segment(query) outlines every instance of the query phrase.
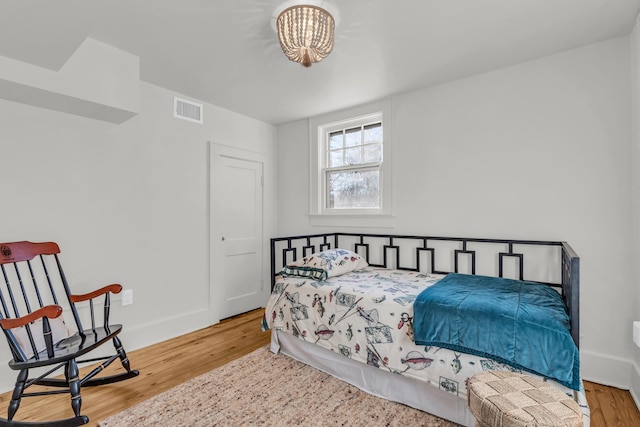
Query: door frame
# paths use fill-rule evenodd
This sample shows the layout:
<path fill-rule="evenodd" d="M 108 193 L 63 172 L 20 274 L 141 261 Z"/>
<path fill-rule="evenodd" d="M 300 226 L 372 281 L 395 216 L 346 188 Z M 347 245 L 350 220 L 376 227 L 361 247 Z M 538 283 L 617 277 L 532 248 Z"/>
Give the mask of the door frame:
<path fill-rule="evenodd" d="M 261 290 L 264 298 L 265 292 L 264 268 L 265 264 L 265 247 L 264 243 L 265 229 L 265 171 L 268 160 L 268 156 L 264 154 L 237 148 L 209 141 L 209 186 L 208 202 L 209 216 L 209 257 L 208 261 L 209 273 L 208 293 L 209 297 L 209 324 L 217 324 L 220 320 L 222 300 L 215 295 L 213 291 L 215 283 L 219 283 L 221 279 L 220 270 L 215 268 L 215 263 L 223 261 L 223 249 L 221 241 L 223 231 L 214 217 L 214 204 L 216 193 L 216 183 L 214 179 L 216 174 L 216 165 L 220 157 L 224 157 L 260 163 L 262 164 L 262 212 L 261 225 L 263 242 L 259 246 L 261 254 L 259 271 L 262 272 L 261 279 L 262 286 Z"/>

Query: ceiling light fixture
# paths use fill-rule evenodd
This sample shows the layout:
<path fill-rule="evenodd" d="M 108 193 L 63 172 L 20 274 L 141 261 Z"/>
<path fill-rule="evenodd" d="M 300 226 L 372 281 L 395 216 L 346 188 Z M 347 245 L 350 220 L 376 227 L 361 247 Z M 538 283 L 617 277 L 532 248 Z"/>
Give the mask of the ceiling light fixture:
<path fill-rule="evenodd" d="M 312 63 L 321 61 L 332 51 L 334 44 L 334 32 L 336 24 L 336 19 L 324 6 L 329 6 L 326 1 L 315 1 L 311 0 L 304 4 L 291 4 L 295 2 L 287 2 L 274 12 L 275 22 L 275 27 L 281 47 L 285 55 L 292 61 L 300 63 L 303 67 L 310 67 Z"/>

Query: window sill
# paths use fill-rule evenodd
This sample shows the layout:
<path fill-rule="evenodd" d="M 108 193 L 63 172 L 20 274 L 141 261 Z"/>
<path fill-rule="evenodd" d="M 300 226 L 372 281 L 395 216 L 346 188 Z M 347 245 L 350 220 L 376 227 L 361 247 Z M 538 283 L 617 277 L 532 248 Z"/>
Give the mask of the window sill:
<path fill-rule="evenodd" d="M 309 222 L 311 226 L 349 227 L 350 228 L 360 227 L 375 228 L 394 228 L 396 224 L 395 216 L 387 214 L 327 214 L 323 215 L 315 214 L 309 214 Z"/>

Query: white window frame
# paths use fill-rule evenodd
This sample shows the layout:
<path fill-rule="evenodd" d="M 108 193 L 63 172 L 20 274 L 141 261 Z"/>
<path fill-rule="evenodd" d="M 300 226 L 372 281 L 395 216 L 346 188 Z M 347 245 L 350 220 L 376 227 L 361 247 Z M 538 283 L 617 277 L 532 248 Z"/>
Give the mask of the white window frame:
<path fill-rule="evenodd" d="M 316 226 L 378 227 L 395 227 L 395 221 L 392 213 L 391 170 L 392 160 L 391 115 L 391 99 L 385 100 L 309 119 L 310 165 L 310 224 Z M 335 130 L 346 129 L 366 124 L 382 122 L 383 139 L 382 144 L 382 161 L 380 167 L 380 208 L 364 208 L 334 209 L 326 208 L 326 202 L 327 192 L 324 173 L 327 163 L 325 157 L 327 152 L 326 147 L 328 135 Z"/>

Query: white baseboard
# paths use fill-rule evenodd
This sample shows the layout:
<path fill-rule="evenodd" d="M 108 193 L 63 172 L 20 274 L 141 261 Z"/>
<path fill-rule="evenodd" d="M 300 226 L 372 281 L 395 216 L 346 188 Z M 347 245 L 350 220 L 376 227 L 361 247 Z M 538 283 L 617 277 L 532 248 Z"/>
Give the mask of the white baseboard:
<path fill-rule="evenodd" d="M 117 336 L 122 340 L 125 350 L 129 352 L 179 336 L 209 326 L 209 311 L 207 307 L 198 310 L 169 317 L 157 321 L 134 325 L 128 324 L 123 324 L 123 331 Z M 8 368 L 8 359 L 0 361 L 0 393 L 12 390 L 15 384 L 17 372 Z M 105 344 L 91 354 L 96 357 L 106 355 L 113 351 L 113 345 Z M 0 348 L 2 355 L 7 355 L 11 352 L 3 339 Z M 135 361 L 132 361 L 132 369 L 136 369 Z"/>
<path fill-rule="evenodd" d="M 636 406 L 640 409 L 640 398 L 639 400 L 640 392 L 640 370 L 639 366 L 635 363 L 633 363 L 631 373 L 631 386 L 629 390 L 631 395 L 635 402 Z"/>
<path fill-rule="evenodd" d="M 588 351 L 581 351 L 581 373 L 584 380 L 629 391 L 637 407 L 640 409 L 640 367 L 632 361 Z"/>
<path fill-rule="evenodd" d="M 127 351 L 127 352 L 145 347 L 201 329 L 205 327 L 209 326 L 209 312 L 208 307 L 190 312 L 164 318 L 160 321 L 157 321 L 134 325 L 123 325 L 123 330 L 119 335 Z"/>
<path fill-rule="evenodd" d="M 634 364 L 629 360 L 593 352 L 581 350 L 580 354 L 581 362 L 581 372 L 583 380 L 627 390 L 631 389 L 630 374 Z"/>

